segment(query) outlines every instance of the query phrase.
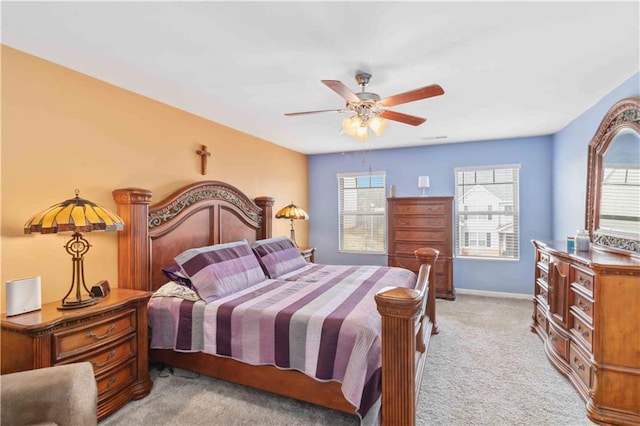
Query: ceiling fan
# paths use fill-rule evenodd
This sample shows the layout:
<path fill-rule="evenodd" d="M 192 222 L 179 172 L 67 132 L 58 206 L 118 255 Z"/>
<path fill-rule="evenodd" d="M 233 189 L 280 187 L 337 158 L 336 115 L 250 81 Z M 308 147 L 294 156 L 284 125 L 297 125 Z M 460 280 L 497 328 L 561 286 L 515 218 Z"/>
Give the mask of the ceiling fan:
<path fill-rule="evenodd" d="M 368 127 L 379 136 L 386 128 L 387 120 L 395 121 L 414 126 L 418 126 L 425 122 L 425 118 L 415 116 L 386 109 L 394 106 L 445 94 L 443 88 L 437 84 L 427 86 L 381 99 L 378 94 L 366 91 L 366 87 L 371 79 L 371 74 L 364 72 L 358 72 L 355 77 L 356 81 L 361 88 L 361 92 L 355 93 L 338 80 L 322 80 L 320 81 L 346 100 L 345 108 L 338 109 L 322 110 L 288 113 L 284 116 L 295 116 L 328 112 L 351 113 L 350 117 L 343 120 L 343 131 L 358 140 L 365 141 L 368 137 Z"/>

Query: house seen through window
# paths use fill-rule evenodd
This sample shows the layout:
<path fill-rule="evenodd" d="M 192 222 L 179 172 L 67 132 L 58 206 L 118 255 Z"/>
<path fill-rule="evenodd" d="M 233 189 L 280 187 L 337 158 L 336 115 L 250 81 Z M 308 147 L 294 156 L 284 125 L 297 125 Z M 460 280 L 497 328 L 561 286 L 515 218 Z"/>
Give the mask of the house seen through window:
<path fill-rule="evenodd" d="M 386 254 L 386 205 L 385 172 L 368 172 L 366 173 L 348 173 L 338 174 L 339 202 L 339 249 L 342 252 L 373 253 Z"/>
<path fill-rule="evenodd" d="M 456 215 L 455 219 L 457 232 L 456 245 L 456 255 L 460 257 L 468 257 L 514 259 L 519 259 L 519 201 L 518 190 L 519 164 L 502 166 L 459 168 L 455 169 L 456 199 Z"/>

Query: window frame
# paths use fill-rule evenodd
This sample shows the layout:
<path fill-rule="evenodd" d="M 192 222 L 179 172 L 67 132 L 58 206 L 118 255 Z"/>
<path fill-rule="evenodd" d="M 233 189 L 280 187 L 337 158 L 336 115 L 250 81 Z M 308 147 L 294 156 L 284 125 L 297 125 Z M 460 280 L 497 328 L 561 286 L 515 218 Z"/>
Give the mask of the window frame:
<path fill-rule="evenodd" d="M 460 167 L 454 169 L 455 200 L 454 213 L 454 226 L 456 230 L 456 238 L 454 242 L 454 256 L 463 259 L 474 259 L 494 261 L 519 261 L 521 252 L 520 235 L 521 231 L 520 194 L 520 174 L 521 164 L 499 164 L 495 165 Z M 501 201 L 498 203 L 504 205 L 503 209 L 490 207 L 485 211 L 479 210 L 475 211 L 467 205 L 463 205 L 460 211 L 460 197 L 475 185 L 481 186 L 485 190 L 491 192 L 482 185 L 495 184 L 501 184 L 497 179 L 494 172 L 492 182 L 478 183 L 478 172 L 505 170 L 511 170 L 511 180 L 513 200 Z M 500 223 L 502 216 L 509 216 L 513 217 L 514 232 L 504 234 L 504 238 L 501 237 L 498 226 L 495 230 L 470 229 L 462 229 L 461 220 L 467 221 L 472 218 L 479 221 L 482 216 L 487 225 Z M 471 243 L 471 233 L 486 234 L 485 247 L 471 247 L 463 241 L 461 237 L 467 237 Z M 463 172 L 476 172 L 475 184 L 464 184 L 458 181 Z M 506 256 L 499 251 L 503 241 L 507 244 L 516 244 L 511 250 L 516 253 Z M 497 249 L 499 253 L 484 255 L 477 252 L 484 248 L 489 252 Z M 476 253 L 468 254 L 463 254 L 463 248 L 474 248 Z M 510 182 L 506 181 L 501 183 L 507 184 Z"/>

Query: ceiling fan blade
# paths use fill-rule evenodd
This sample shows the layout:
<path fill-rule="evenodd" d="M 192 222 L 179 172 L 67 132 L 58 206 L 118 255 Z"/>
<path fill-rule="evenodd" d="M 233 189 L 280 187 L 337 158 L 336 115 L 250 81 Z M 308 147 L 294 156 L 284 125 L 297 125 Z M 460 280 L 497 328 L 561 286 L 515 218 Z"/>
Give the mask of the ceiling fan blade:
<path fill-rule="evenodd" d="M 380 112 L 377 115 L 383 118 L 407 124 L 414 126 L 419 126 L 427 120 L 424 118 L 418 117 L 394 111 L 384 110 Z"/>
<path fill-rule="evenodd" d="M 443 95 L 444 91 L 440 85 L 434 84 L 410 91 L 388 97 L 380 101 L 385 107 L 389 107 L 435 96 Z"/>
<path fill-rule="evenodd" d="M 347 111 L 346 109 L 333 109 L 329 110 L 325 110 L 307 111 L 301 112 L 287 113 L 283 114 L 286 116 L 295 116 L 311 114 L 328 112 L 332 112 L 343 113 Z"/>
<path fill-rule="evenodd" d="M 321 82 L 336 92 L 336 93 L 349 102 L 358 103 L 360 102 L 360 99 L 346 86 L 341 82 L 336 80 L 321 80 Z"/>

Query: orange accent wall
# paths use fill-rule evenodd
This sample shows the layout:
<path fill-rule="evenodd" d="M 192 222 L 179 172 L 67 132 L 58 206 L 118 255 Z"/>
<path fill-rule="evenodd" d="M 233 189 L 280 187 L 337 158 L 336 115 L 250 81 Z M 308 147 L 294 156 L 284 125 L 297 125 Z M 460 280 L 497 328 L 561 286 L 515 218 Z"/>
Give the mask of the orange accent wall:
<path fill-rule="evenodd" d="M 2 312 L 6 311 L 4 281 L 33 276 L 42 276 L 42 303 L 61 300 L 71 284 L 72 262 L 63 247 L 71 234 L 25 235 L 22 227 L 30 217 L 48 207 L 73 196 L 76 188 L 80 190 L 80 196 L 115 211 L 111 191 L 116 188 L 135 187 L 150 189 L 154 194 L 152 202 L 156 202 L 180 186 L 200 180 L 218 180 L 230 183 L 253 197 L 268 195 L 276 198 L 274 212 L 292 201 L 306 209 L 308 201 L 307 186 L 307 157 L 267 141 L 178 109 L 6 46 L 0 44 L 1 52 L 1 243 Z M 85 258 L 85 278 L 88 287 L 106 278 L 113 287 L 117 287 L 117 239 L 115 233 L 93 232 L 84 235 L 92 246 Z M 212 154 L 208 161 L 208 175 L 201 176 L 201 157 L 194 153 L 204 144 Z M 308 243 L 307 221 L 296 221 L 296 238 L 301 247 Z M 274 236 L 289 235 L 289 221 L 274 220 Z"/>

